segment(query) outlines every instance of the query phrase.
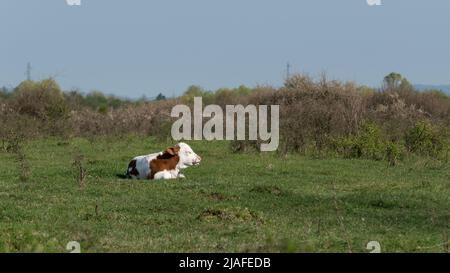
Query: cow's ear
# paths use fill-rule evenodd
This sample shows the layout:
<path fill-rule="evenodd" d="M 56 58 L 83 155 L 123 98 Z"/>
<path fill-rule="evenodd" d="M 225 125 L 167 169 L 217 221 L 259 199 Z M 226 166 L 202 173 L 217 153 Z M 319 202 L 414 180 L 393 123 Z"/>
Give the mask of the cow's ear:
<path fill-rule="evenodd" d="M 174 156 L 177 155 L 180 149 L 179 147 L 175 146 L 176 147 L 171 147 L 166 149 L 164 153 L 167 153 Z"/>

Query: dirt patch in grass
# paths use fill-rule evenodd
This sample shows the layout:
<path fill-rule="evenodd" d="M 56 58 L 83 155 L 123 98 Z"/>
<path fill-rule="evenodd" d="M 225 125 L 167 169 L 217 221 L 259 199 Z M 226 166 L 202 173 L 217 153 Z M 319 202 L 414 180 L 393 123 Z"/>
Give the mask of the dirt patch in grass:
<path fill-rule="evenodd" d="M 201 195 L 209 200 L 216 201 L 221 201 L 238 200 L 240 196 L 230 195 L 218 192 L 213 192 L 199 191 L 200 195 Z"/>
<path fill-rule="evenodd" d="M 212 200 L 222 201 L 230 199 L 227 196 L 221 193 L 216 192 L 212 192 L 214 193 L 207 194 L 207 197 Z"/>
<path fill-rule="evenodd" d="M 250 192 L 263 193 L 268 194 L 272 194 L 278 196 L 284 195 L 286 192 L 279 187 L 278 186 L 270 185 L 260 185 L 253 187 L 250 191 Z"/>
<path fill-rule="evenodd" d="M 233 208 L 210 208 L 206 209 L 199 214 L 198 219 L 204 221 L 212 221 L 233 222 L 255 222 L 262 223 L 263 221 L 262 217 L 257 213 L 246 208 L 235 207 Z"/>

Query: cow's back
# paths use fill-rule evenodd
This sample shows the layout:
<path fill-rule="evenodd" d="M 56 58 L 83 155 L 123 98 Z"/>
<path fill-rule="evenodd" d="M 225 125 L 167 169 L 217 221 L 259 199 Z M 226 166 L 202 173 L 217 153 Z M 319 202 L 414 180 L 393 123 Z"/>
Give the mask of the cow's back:
<path fill-rule="evenodd" d="M 127 174 L 132 178 L 143 179 L 147 179 L 150 173 L 150 161 L 156 158 L 161 153 L 153 153 L 153 154 L 138 156 L 132 159 L 130 162 L 128 166 Z"/>

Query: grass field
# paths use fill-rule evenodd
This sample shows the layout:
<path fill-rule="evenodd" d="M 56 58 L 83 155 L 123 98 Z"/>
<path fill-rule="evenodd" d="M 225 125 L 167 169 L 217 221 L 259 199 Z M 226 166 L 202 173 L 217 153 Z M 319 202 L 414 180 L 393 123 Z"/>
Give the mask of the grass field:
<path fill-rule="evenodd" d="M 202 165 L 185 170 L 186 179 L 167 181 L 136 181 L 120 179 L 117 175 L 123 174 L 128 162 L 133 156 L 161 150 L 170 144 L 130 137 L 125 139 L 68 140 L 48 139 L 26 143 L 24 151 L 30 170 L 29 178 L 22 181 L 19 177 L 21 172 L 15 154 L 0 152 L 0 252 L 26 252 L 37 251 L 68 252 L 65 245 L 70 241 L 80 241 L 82 252 L 325 252 L 369 252 L 365 245 L 370 241 L 380 241 L 382 252 L 448 252 L 448 242 L 450 206 L 450 165 L 428 159 L 414 159 L 393 168 L 381 161 L 332 159 L 316 159 L 294 155 L 284 157 L 274 154 L 236 154 L 229 151 L 227 142 L 190 142 L 191 146 L 203 159 Z M 87 174 L 84 187 L 80 187 L 73 162 L 78 152 L 83 155 Z"/>

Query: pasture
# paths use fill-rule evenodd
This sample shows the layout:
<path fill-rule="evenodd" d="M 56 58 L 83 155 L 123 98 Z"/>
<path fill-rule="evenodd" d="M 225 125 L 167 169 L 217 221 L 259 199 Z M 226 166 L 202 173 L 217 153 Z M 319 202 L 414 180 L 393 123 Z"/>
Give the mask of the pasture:
<path fill-rule="evenodd" d="M 291 154 L 285 157 L 274 153 L 231 153 L 228 142 L 188 142 L 203 159 L 202 165 L 185 169 L 186 179 L 162 181 L 141 181 L 121 179 L 118 175 L 123 174 L 130 159 L 135 156 L 161 150 L 173 144 L 133 136 L 121 138 L 69 139 L 49 138 L 27 142 L 23 148 L 23 158 L 19 159 L 16 154 L 4 151 L 0 152 L 0 252 L 68 252 L 65 245 L 70 241 L 80 241 L 82 252 L 367 252 L 366 246 L 369 241 L 380 241 L 382 252 L 447 252 L 450 215 L 450 163 L 424 158 L 409 159 L 392 168 L 385 161 L 355 160 L 335 158 L 320 159 Z M 86 176 L 81 186 L 78 180 L 80 166 L 86 169 Z M 22 176 L 24 166 L 30 170 Z"/>

